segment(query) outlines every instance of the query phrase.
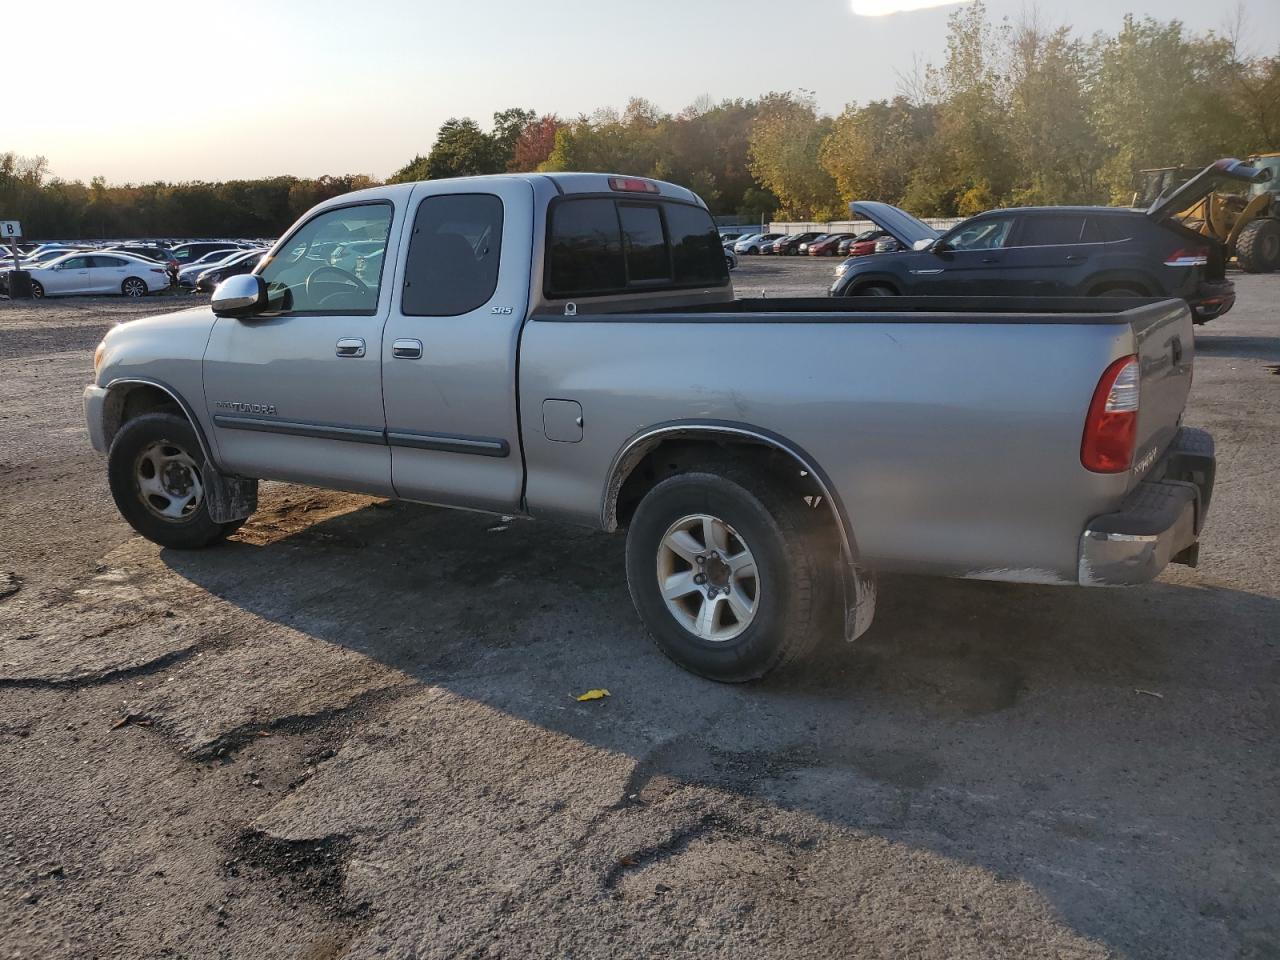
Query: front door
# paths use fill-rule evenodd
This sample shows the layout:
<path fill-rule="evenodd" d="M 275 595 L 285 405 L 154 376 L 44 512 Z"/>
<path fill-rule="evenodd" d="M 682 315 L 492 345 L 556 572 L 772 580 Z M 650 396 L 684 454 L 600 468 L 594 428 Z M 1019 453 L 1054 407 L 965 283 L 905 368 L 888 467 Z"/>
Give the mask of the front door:
<path fill-rule="evenodd" d="M 55 266 L 48 274 L 46 285 L 46 293 L 57 294 L 77 294 L 90 292 L 90 266 L 91 258 L 86 254 L 72 257 Z"/>
<path fill-rule="evenodd" d="M 927 263 L 911 263 L 912 291 L 922 295 L 1006 296 L 1011 292 L 1003 270 L 1006 251 L 1003 246 L 1012 226 L 1012 217 L 994 216 L 981 218 L 961 225 L 942 238 L 929 255 Z"/>
<path fill-rule="evenodd" d="M 527 311 L 531 270 L 532 186 L 522 181 L 485 183 L 470 194 L 448 193 L 449 181 L 431 181 L 415 187 L 406 216 L 405 240 L 408 245 L 403 277 L 399 278 L 382 340 L 383 388 L 394 488 L 402 498 L 504 512 L 519 509 L 523 476 L 516 405 L 516 354 L 521 324 Z"/>
<path fill-rule="evenodd" d="M 315 215 L 282 242 L 257 271 L 267 284 L 269 311 L 245 319 L 217 318 L 204 357 L 205 397 L 220 461 L 225 470 L 252 477 L 286 480 L 390 496 L 390 454 L 385 441 L 380 368 L 380 338 L 390 299 L 395 240 L 401 215 L 387 200 L 332 207 Z M 328 263 L 335 244 L 365 240 L 387 248 L 376 269 L 359 275 Z"/>

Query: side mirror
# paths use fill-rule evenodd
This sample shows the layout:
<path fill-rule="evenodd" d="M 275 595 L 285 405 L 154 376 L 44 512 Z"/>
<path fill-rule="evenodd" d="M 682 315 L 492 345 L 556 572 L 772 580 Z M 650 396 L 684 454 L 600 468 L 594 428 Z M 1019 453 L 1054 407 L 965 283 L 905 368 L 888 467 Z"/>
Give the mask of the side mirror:
<path fill-rule="evenodd" d="M 913 243 L 912 248 L 915 251 L 923 251 L 929 249 L 935 242 L 935 240 L 928 238 L 921 238 Z"/>
<path fill-rule="evenodd" d="M 217 285 L 211 297 L 211 308 L 216 316 L 241 318 L 250 316 L 265 309 L 267 304 L 267 292 L 265 283 L 260 276 L 249 274 L 242 274 L 228 278 Z"/>

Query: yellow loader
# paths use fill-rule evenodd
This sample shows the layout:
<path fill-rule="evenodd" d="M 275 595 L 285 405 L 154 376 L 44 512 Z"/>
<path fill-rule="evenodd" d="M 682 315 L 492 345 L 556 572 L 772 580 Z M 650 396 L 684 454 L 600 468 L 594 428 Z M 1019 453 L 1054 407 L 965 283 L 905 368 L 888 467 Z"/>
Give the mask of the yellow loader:
<path fill-rule="evenodd" d="M 1176 218 L 1185 226 L 1222 243 L 1244 271 L 1252 273 L 1268 273 L 1280 269 L 1280 152 L 1253 155 L 1246 160 L 1250 165 L 1271 170 L 1271 178 L 1264 182 L 1251 184 L 1247 194 L 1212 192 L 1177 214 Z M 1140 171 L 1144 178 L 1142 191 L 1135 195 L 1135 206 L 1148 206 L 1178 187 L 1199 171 L 1195 168 L 1178 166 Z"/>

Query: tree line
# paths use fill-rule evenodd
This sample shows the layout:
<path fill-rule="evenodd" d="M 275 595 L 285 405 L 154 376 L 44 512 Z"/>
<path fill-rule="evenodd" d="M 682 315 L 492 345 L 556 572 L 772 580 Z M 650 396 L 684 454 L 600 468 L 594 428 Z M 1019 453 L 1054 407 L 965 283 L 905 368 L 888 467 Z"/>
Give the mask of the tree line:
<path fill-rule="evenodd" d="M 674 115 L 643 99 L 569 119 L 516 107 L 495 113 L 488 130 L 471 118 L 451 118 L 442 125 L 430 149 L 390 176 L 389 183 L 514 171 L 613 171 L 682 183 L 701 195 L 715 213 L 752 219 L 842 220 L 852 199 L 886 200 L 922 216 L 963 216 L 1001 205 L 1130 202 L 1139 170 L 1280 149 L 1280 56 L 1246 53 L 1247 29 L 1241 17 L 1224 31 L 1189 32 L 1181 22 L 1127 16 L 1116 34 L 1077 37 L 1069 27 L 1047 28 L 1032 14 L 1017 22 L 993 21 L 980 1 L 952 12 L 943 60 L 902 74 L 895 97 L 847 106 L 838 116 L 823 115 L 809 91 L 769 93 L 754 99 L 699 100 Z M 143 236 L 275 236 L 315 202 L 378 182 L 363 175 L 130 185 L 67 181 L 51 176 L 45 161 L 0 153 L 0 217 L 23 220 L 29 236 L 68 238 Z"/>

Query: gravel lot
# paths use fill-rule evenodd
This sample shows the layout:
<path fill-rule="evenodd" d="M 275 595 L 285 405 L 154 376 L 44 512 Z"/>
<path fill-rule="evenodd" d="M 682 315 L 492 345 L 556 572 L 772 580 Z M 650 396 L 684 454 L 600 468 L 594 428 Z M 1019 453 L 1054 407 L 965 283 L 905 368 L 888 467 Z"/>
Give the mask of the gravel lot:
<path fill-rule="evenodd" d="M 231 544 L 195 555 L 164 550 L 131 535 L 109 500 L 102 461 L 89 448 L 78 402 L 96 343 L 109 324 L 169 307 L 102 298 L 0 305 L 0 957 L 56 957 L 932 957 L 1280 958 L 1280 660 L 1280 317 L 1280 277 L 1238 276 L 1239 306 L 1201 331 L 1189 423 L 1212 429 L 1219 444 L 1219 480 L 1198 570 L 1174 567 L 1148 588 L 1100 592 L 886 576 L 875 627 L 852 647 L 834 639 L 806 670 L 748 687 L 721 687 L 689 676 L 660 657 L 640 630 L 625 588 L 620 537 L 268 483 L 259 512 Z M 736 285 L 745 294 L 823 293 L 835 261 L 744 260 Z M 572 694 L 608 687 L 610 699 L 578 704 Z"/>

